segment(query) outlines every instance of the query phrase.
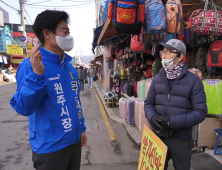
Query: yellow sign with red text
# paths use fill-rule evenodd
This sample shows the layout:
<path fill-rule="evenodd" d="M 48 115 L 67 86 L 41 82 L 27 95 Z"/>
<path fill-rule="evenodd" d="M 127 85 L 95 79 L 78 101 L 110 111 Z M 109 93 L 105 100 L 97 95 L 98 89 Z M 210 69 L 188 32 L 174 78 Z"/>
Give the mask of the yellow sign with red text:
<path fill-rule="evenodd" d="M 167 152 L 167 146 L 161 141 L 159 137 L 154 134 L 145 124 L 144 126 L 143 135 L 141 144 L 140 155 L 138 166 L 138 170 L 164 170 L 165 161 Z"/>

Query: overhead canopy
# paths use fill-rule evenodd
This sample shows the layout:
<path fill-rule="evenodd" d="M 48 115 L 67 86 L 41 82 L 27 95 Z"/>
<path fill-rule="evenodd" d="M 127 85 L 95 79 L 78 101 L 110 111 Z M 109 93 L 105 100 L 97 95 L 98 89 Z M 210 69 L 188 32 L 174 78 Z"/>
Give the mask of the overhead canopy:
<path fill-rule="evenodd" d="M 102 26 L 98 27 L 94 30 L 94 37 L 92 45 L 92 50 L 94 54 L 94 50 L 97 45 L 97 42 L 101 32 L 103 28 L 103 24 Z M 103 43 L 99 44 L 102 45 L 102 44 Z"/>

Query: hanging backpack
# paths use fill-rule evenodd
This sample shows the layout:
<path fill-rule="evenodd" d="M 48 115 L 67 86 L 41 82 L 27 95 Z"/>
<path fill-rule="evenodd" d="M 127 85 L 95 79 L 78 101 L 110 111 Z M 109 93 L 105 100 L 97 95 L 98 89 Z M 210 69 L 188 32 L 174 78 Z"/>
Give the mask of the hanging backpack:
<path fill-rule="evenodd" d="M 155 77 L 159 72 L 162 67 L 161 59 L 159 58 L 153 62 L 152 69 L 152 77 Z"/>
<path fill-rule="evenodd" d="M 182 5 L 180 0 L 168 0 L 166 4 L 166 15 L 167 25 L 167 29 L 168 33 L 179 34 L 180 34 L 185 31 L 184 30 L 183 15 Z"/>
<path fill-rule="evenodd" d="M 146 0 L 145 3 L 145 13 L 146 17 L 145 19 L 147 30 L 146 28 L 146 33 L 149 34 L 163 33 L 166 29 L 166 13 L 165 8 L 161 0 Z"/>
<path fill-rule="evenodd" d="M 205 72 L 206 68 L 206 58 L 207 50 L 204 48 L 199 48 L 196 54 L 195 64 L 195 68 L 200 70 L 202 73 Z"/>
<path fill-rule="evenodd" d="M 141 31 L 141 23 L 143 23 L 145 18 L 145 7 L 144 0 L 125 0 L 121 1 L 115 0 L 110 0 L 108 12 L 108 16 L 110 20 L 112 20 L 114 28 L 120 33 L 124 33 L 130 35 L 139 35 Z"/>
<path fill-rule="evenodd" d="M 195 68 L 195 63 L 196 57 L 195 52 L 191 51 L 189 53 L 189 61 L 188 68 Z"/>
<path fill-rule="evenodd" d="M 145 53 L 148 52 L 148 46 L 147 44 L 145 35 L 144 30 L 145 29 L 141 28 L 141 32 L 138 37 L 138 35 L 132 35 L 131 38 L 131 47 L 130 47 L 133 53 L 134 52 L 141 52 Z"/>
<path fill-rule="evenodd" d="M 214 42 L 210 47 L 208 53 L 208 64 L 209 68 L 213 68 L 212 69 L 216 67 L 222 68 L 222 40 L 218 40 Z"/>

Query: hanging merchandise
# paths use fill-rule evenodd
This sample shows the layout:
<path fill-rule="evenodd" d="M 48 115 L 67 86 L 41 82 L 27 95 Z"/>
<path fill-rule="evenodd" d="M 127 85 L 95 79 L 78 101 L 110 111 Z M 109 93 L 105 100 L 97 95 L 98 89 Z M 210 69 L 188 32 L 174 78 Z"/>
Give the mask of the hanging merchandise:
<path fill-rule="evenodd" d="M 196 75 L 202 80 L 203 79 L 203 75 L 201 71 L 198 69 L 193 68 L 188 70 L 189 71 Z"/>
<path fill-rule="evenodd" d="M 114 28 L 120 33 L 124 33 L 130 35 L 139 35 L 141 31 L 141 23 L 143 23 L 145 18 L 145 7 L 144 0 L 126 0 L 122 1 L 114 0 L 110 0 L 108 12 L 108 17 L 111 21 L 112 20 Z"/>
<path fill-rule="evenodd" d="M 127 121 L 131 126 L 134 126 L 135 124 L 134 107 L 135 99 L 128 99 L 126 102 L 126 107 Z"/>
<path fill-rule="evenodd" d="M 194 51 L 190 51 L 189 53 L 189 57 L 188 68 L 194 68 L 195 66 L 195 64 L 196 56 Z"/>
<path fill-rule="evenodd" d="M 167 25 L 167 29 L 168 33 L 179 34 L 180 34 L 185 31 L 184 30 L 183 14 L 182 5 L 180 0 L 168 0 L 166 4 L 166 15 Z"/>
<path fill-rule="evenodd" d="M 126 94 L 130 97 L 134 96 L 134 87 L 132 83 L 130 83 L 127 87 L 127 89 Z"/>
<path fill-rule="evenodd" d="M 137 84 L 137 97 L 140 98 L 141 98 L 140 93 L 141 82 L 140 80 Z"/>
<path fill-rule="evenodd" d="M 153 63 L 152 68 L 152 77 L 155 77 L 159 72 L 162 67 L 161 58 L 157 58 Z"/>
<path fill-rule="evenodd" d="M 199 48 L 196 54 L 195 64 L 195 68 L 198 69 L 203 73 L 206 71 L 206 59 L 207 49 L 203 48 Z"/>
<path fill-rule="evenodd" d="M 214 42 L 210 47 L 208 53 L 208 64 L 209 68 L 213 68 L 212 69 L 216 67 L 222 68 L 222 40 L 218 40 Z"/>
<path fill-rule="evenodd" d="M 164 33 L 166 29 L 166 13 L 165 8 L 161 0 L 149 0 L 145 1 L 145 12 L 146 16 L 145 20 L 146 26 L 146 33 L 152 35 L 158 33 Z"/>
<path fill-rule="evenodd" d="M 203 80 L 204 90 L 206 94 L 207 101 L 208 113 L 209 114 L 215 115 L 222 114 L 222 81 L 218 80 L 214 80 L 206 79 L 208 80 Z"/>
<path fill-rule="evenodd" d="M 203 47 L 206 48 L 208 47 L 208 37 L 203 35 L 196 37 L 196 49 Z"/>
<path fill-rule="evenodd" d="M 207 35 L 222 36 L 222 11 L 217 9 L 213 1 L 211 1 L 211 8 L 214 10 L 207 10 L 208 4 L 209 4 L 208 0 L 206 0 L 204 9 L 200 9 L 193 11 L 193 13 L 191 15 L 189 20 L 192 24 L 191 31 L 195 32 L 195 33 Z"/>
<path fill-rule="evenodd" d="M 139 36 L 138 38 L 138 35 L 132 35 L 131 38 L 131 43 L 130 47 L 133 53 L 134 52 L 141 52 L 145 53 L 148 52 L 148 46 L 146 41 L 146 37 L 143 27 Z"/>

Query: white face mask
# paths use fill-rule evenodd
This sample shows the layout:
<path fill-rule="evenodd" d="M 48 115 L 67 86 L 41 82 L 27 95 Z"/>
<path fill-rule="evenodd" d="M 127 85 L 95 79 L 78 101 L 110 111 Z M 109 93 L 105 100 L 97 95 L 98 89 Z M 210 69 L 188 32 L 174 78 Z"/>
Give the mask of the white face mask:
<path fill-rule="evenodd" d="M 64 51 L 71 51 L 73 49 L 74 45 L 74 40 L 72 36 L 70 35 L 69 35 L 65 37 L 63 37 L 55 35 L 56 37 L 56 42 L 50 39 L 52 41 L 56 43 L 57 43 L 58 46 Z"/>
<path fill-rule="evenodd" d="M 176 67 L 176 64 L 174 64 L 174 59 L 175 61 L 176 57 L 173 59 L 162 59 L 162 66 L 166 69 L 172 69 Z"/>

